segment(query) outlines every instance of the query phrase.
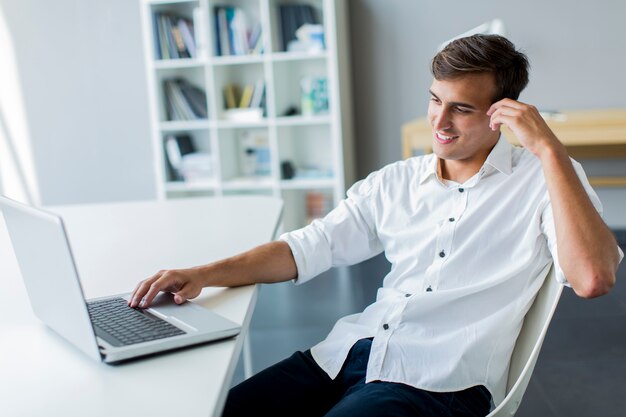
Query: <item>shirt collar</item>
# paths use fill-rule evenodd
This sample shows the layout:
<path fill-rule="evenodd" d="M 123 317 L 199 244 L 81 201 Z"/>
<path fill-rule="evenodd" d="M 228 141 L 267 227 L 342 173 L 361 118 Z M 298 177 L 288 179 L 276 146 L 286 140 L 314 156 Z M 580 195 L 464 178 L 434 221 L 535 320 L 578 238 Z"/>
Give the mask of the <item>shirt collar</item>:
<path fill-rule="evenodd" d="M 512 146 L 505 137 L 501 134 L 498 141 L 488 156 L 484 164 L 485 165 L 489 165 L 501 172 L 509 176 L 512 172 Z"/>
<path fill-rule="evenodd" d="M 437 176 L 438 158 L 434 153 L 430 155 L 430 160 L 421 178 L 420 183 L 421 184 L 423 183 L 430 178 L 436 178 Z"/>
<path fill-rule="evenodd" d="M 512 172 L 512 146 L 505 137 L 501 134 L 498 141 L 488 156 L 483 166 L 488 165 L 509 176 Z M 436 155 L 432 154 L 426 169 L 420 181 L 420 185 L 430 178 L 437 178 L 438 158 Z"/>

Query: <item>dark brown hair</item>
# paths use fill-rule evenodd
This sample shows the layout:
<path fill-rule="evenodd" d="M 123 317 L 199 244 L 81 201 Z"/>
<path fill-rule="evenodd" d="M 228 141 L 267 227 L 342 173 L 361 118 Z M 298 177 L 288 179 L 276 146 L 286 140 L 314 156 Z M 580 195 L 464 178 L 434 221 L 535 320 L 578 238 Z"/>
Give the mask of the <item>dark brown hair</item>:
<path fill-rule="evenodd" d="M 521 92 L 527 86 L 529 78 L 528 74 L 529 62 L 525 54 L 515 49 L 514 44 L 502 36 L 496 35 L 478 34 L 457 39 L 446 45 L 432 60 L 431 71 L 434 77 L 439 81 L 457 78 L 469 73 L 490 73 L 494 74 L 497 90 L 493 102 L 505 98 L 517 100 Z"/>

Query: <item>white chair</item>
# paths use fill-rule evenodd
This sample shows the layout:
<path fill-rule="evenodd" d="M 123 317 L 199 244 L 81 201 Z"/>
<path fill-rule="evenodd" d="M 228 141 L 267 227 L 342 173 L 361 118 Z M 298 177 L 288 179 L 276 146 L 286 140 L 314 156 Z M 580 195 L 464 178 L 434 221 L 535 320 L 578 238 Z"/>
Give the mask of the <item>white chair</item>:
<path fill-rule="evenodd" d="M 486 417 L 497 417 L 514 416 L 519 406 L 533 371 L 549 325 L 555 311 L 564 286 L 556 280 L 553 266 L 548 273 L 530 309 L 526 315 L 511 358 L 505 399 Z"/>

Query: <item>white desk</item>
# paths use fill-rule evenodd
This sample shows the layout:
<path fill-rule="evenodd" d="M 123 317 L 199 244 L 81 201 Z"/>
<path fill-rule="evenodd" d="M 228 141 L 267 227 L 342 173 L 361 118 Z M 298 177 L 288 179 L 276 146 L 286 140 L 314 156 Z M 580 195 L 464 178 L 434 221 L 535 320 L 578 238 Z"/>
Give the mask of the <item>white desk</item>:
<path fill-rule="evenodd" d="M 229 289 L 205 288 L 197 302 L 242 325 L 242 333 L 234 338 L 114 366 L 93 361 L 46 327 L 32 313 L 3 220 L 0 216 L 0 358 L 0 416 L 110 416 L 123 415 L 162 416 L 201 416 L 220 415 L 249 324 L 258 290 L 253 286 Z M 86 298 L 131 291 L 138 281 L 162 269 L 194 266 L 235 254 L 270 240 L 274 237 L 282 208 L 282 202 L 272 197 L 240 197 L 189 199 L 164 202 L 141 202 L 49 208 L 63 216 L 85 292 Z"/>

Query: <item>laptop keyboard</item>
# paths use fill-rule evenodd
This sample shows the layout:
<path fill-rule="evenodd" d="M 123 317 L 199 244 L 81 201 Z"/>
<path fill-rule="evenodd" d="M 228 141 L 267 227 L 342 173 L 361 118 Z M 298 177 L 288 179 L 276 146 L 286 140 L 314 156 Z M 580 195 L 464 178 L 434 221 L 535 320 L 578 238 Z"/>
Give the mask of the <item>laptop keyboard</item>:
<path fill-rule="evenodd" d="M 165 321 L 140 309 L 134 309 L 128 306 L 127 301 L 122 298 L 115 298 L 87 303 L 89 314 L 97 335 L 114 346 L 124 346 L 185 334 L 185 332 Z"/>

